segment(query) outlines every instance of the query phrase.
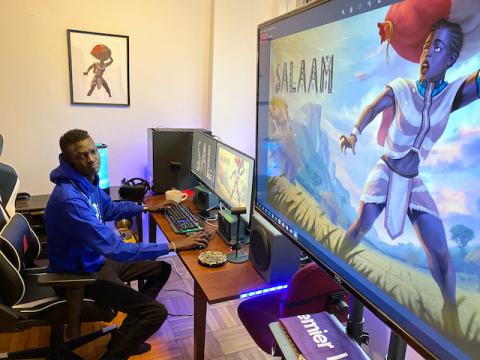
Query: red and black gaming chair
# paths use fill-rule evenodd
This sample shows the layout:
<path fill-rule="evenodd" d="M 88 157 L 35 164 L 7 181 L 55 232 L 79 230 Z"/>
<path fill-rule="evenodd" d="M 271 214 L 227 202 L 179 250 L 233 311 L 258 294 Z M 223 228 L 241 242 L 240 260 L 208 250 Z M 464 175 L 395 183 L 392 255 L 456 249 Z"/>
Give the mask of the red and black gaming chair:
<path fill-rule="evenodd" d="M 6 163 L 0 162 L 0 202 L 2 206 L 0 206 L 0 215 L 6 215 L 9 219 L 15 212 L 15 201 L 16 197 L 19 187 L 19 179 L 17 174 L 14 168 Z M 0 133 L 0 157 L 3 151 L 3 137 Z"/>
<path fill-rule="evenodd" d="M 0 162 L 0 202 L 2 206 L 0 208 L 0 212 L 4 213 L 6 212 L 7 217 L 13 216 L 15 212 L 15 201 L 19 186 L 19 181 L 18 176 L 14 168 L 6 163 Z"/>
<path fill-rule="evenodd" d="M 272 355 L 281 355 L 269 327 L 270 322 L 277 322 L 279 318 L 326 311 L 334 314 L 342 322 L 346 321 L 348 306 L 348 293 L 322 269 L 316 263 L 310 263 L 296 272 L 289 282 L 286 290 L 268 293 L 248 299 L 239 304 L 237 311 L 243 324 L 257 345 L 265 352 Z"/>
<path fill-rule="evenodd" d="M 115 330 L 115 326 L 108 327 L 87 335 L 80 337 L 80 328 L 81 322 L 99 321 L 110 321 L 114 318 L 115 314 L 112 310 L 100 307 L 94 301 L 83 297 L 84 287 L 95 281 L 95 274 L 78 275 L 46 273 L 44 268 L 40 268 L 35 265 L 35 260 L 40 252 L 40 243 L 24 217 L 20 214 L 14 214 L 0 232 L 0 332 L 20 332 L 32 327 L 50 325 L 50 347 L 0 354 L 1 359 L 59 358 L 64 359 L 80 359 L 72 350 L 86 343 Z M 65 289 L 66 299 L 60 298 L 54 290 L 53 286 Z M 64 340 L 64 324 L 68 324 L 67 333 L 68 341 Z"/>

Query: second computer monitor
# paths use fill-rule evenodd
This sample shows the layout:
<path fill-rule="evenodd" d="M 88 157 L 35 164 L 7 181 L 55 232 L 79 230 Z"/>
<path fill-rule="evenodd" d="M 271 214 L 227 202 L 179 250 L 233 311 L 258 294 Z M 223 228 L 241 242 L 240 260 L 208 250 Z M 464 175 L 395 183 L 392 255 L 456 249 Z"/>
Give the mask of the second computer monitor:
<path fill-rule="evenodd" d="M 196 131 L 193 133 L 192 148 L 192 154 L 191 171 L 206 185 L 213 190 L 215 187 L 216 154 L 216 140 L 210 136 L 200 132 Z"/>
<path fill-rule="evenodd" d="M 224 202 L 230 207 L 246 207 L 247 213 L 241 216 L 248 222 L 250 218 L 252 191 L 254 168 L 254 160 L 248 156 L 222 143 L 217 143 L 217 154 L 216 159 L 217 163 L 215 177 L 215 192 L 220 198 Z"/>

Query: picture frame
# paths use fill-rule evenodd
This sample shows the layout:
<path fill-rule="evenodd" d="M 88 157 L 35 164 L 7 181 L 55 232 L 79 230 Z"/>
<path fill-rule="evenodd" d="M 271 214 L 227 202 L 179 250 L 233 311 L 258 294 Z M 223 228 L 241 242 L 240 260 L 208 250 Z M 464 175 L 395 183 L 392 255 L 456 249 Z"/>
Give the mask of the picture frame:
<path fill-rule="evenodd" d="M 118 35 L 102 33 L 68 29 L 67 34 L 69 69 L 70 91 L 70 103 L 78 105 L 99 105 L 130 106 L 129 76 L 129 37 L 124 35 Z"/>

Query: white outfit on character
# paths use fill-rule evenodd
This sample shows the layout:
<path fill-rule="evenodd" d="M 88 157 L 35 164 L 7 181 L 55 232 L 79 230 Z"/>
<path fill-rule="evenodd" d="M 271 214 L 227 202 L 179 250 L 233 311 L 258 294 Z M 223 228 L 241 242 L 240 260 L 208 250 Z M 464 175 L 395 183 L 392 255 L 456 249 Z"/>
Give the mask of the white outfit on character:
<path fill-rule="evenodd" d="M 419 153 L 421 162 L 426 159 L 433 147 L 445 130 L 455 97 L 460 87 L 465 81 L 466 76 L 446 85 L 443 89 L 432 97 L 427 94 L 421 95 L 414 80 L 398 78 L 388 84 L 394 93 L 395 101 L 395 112 L 385 140 L 385 154 L 391 159 L 401 159 L 413 150 Z M 369 174 L 360 200 L 366 203 L 387 203 L 385 218 L 385 226 L 390 236 L 394 239 L 403 233 L 403 227 L 408 209 L 421 211 L 439 217 L 437 208 L 423 181 L 419 175 L 412 178 L 406 178 L 392 171 L 384 161 L 380 159 Z"/>

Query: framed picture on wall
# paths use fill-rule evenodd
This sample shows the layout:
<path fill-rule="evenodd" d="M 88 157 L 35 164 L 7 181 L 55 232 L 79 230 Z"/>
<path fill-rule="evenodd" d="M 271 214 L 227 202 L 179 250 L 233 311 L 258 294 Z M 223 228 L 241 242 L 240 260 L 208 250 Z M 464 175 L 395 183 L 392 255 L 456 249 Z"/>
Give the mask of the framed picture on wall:
<path fill-rule="evenodd" d="M 124 106 L 130 106 L 129 77 L 129 36 L 89 32 L 69 29 L 67 32 L 71 104 L 111 105 Z"/>

